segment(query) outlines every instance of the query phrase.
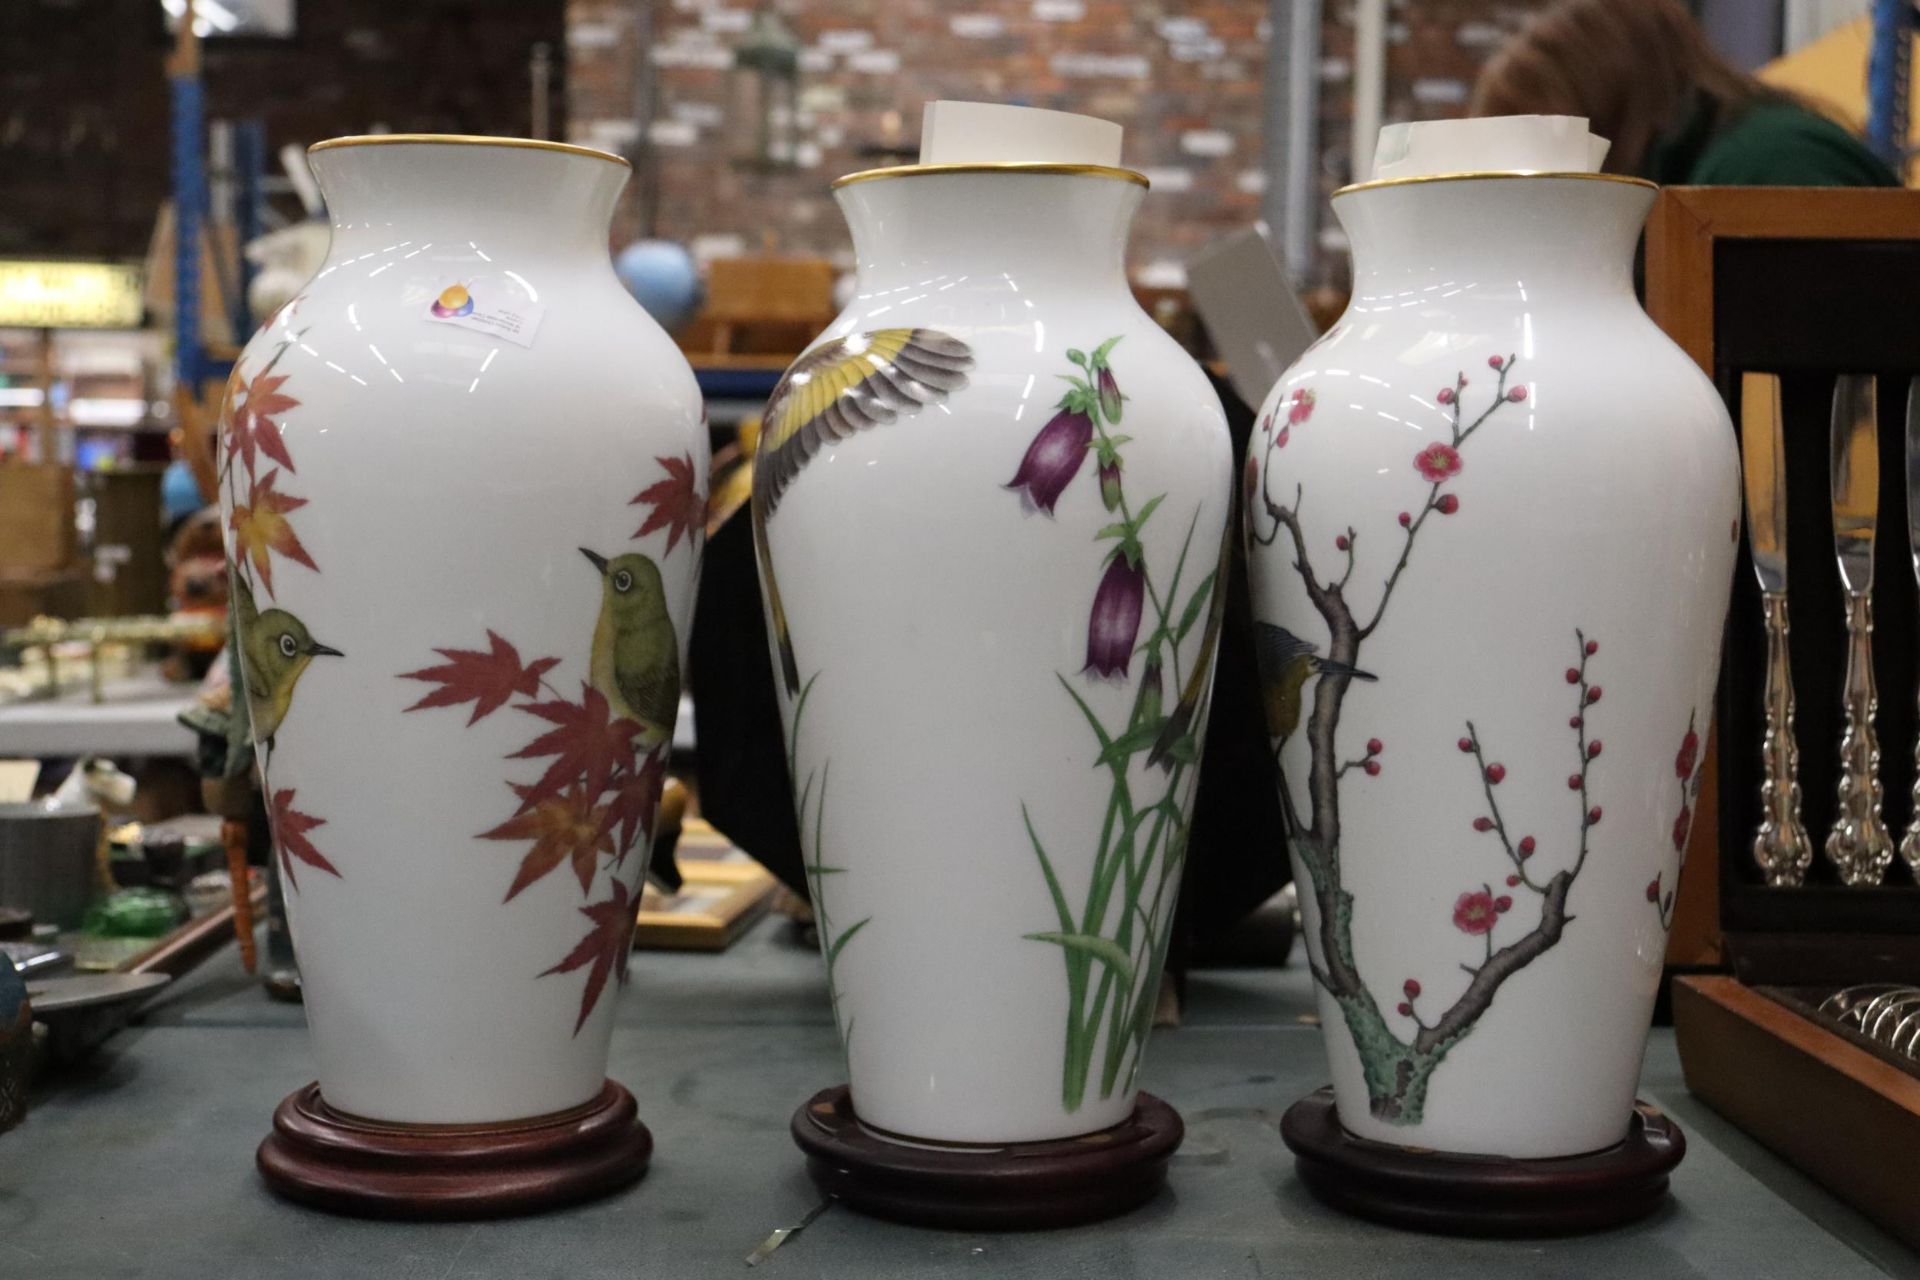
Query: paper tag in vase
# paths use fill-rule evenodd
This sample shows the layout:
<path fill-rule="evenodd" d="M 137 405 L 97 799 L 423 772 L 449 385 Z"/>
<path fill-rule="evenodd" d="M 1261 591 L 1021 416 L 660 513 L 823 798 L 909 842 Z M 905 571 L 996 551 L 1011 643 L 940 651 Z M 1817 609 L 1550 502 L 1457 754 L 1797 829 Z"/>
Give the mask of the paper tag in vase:
<path fill-rule="evenodd" d="M 546 308 L 542 303 L 518 300 L 505 301 L 477 292 L 477 285 L 456 282 L 443 289 L 425 308 L 425 315 L 430 321 L 452 325 L 487 334 L 531 348 Z"/>

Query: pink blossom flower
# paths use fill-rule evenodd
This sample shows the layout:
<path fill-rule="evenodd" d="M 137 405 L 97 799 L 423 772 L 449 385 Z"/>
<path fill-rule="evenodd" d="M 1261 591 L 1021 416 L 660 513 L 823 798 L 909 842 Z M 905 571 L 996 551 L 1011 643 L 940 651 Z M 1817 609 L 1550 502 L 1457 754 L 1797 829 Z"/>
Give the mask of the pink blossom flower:
<path fill-rule="evenodd" d="M 1410 978 L 1403 983 L 1403 992 L 1409 1000 L 1417 999 L 1422 994 L 1422 986 L 1416 979 Z"/>
<path fill-rule="evenodd" d="M 1661 882 L 1662 877 L 1657 874 L 1654 879 L 1647 884 L 1646 891 L 1647 902 L 1658 904 L 1660 898 Z"/>
<path fill-rule="evenodd" d="M 1691 776 L 1696 765 L 1699 746 L 1699 738 L 1696 732 L 1690 729 L 1686 735 L 1677 754 L 1675 763 L 1677 777 L 1685 781 Z"/>
<path fill-rule="evenodd" d="M 1459 498 L 1450 493 L 1441 495 L 1435 504 L 1435 509 L 1444 515 L 1451 515 L 1457 512 L 1460 506 Z"/>
<path fill-rule="evenodd" d="M 1684 804 L 1675 820 L 1672 832 L 1673 843 L 1676 850 L 1681 852 L 1685 849 L 1690 829 L 1691 815 L 1690 808 Z"/>
<path fill-rule="evenodd" d="M 1503 368 L 1505 362 L 1502 356 L 1496 354 L 1488 357 L 1488 364 L 1491 369 L 1498 370 Z"/>
<path fill-rule="evenodd" d="M 1460 895 L 1453 907 L 1453 922 L 1455 927 L 1468 934 L 1477 936 L 1486 934 L 1494 928 L 1499 913 L 1492 894 L 1487 890 L 1465 892 Z"/>
<path fill-rule="evenodd" d="M 1298 388 L 1293 392 L 1288 404 L 1288 424 L 1298 424 L 1306 422 L 1311 416 L 1316 405 L 1317 395 L 1311 388 Z"/>
<path fill-rule="evenodd" d="M 1528 392 L 1526 386 L 1516 386 L 1507 392 L 1507 397 L 1510 401 L 1518 403 L 1526 400 Z"/>
<path fill-rule="evenodd" d="M 1455 399 L 1455 392 L 1453 388 L 1447 387 L 1443 387 L 1436 394 L 1436 400 L 1443 405 L 1448 405 L 1453 403 Z"/>
<path fill-rule="evenodd" d="M 1414 460 L 1414 464 L 1424 478 L 1433 483 L 1438 484 L 1460 473 L 1463 465 L 1461 457 L 1457 450 L 1450 445 L 1440 442 L 1434 442 L 1418 453 Z"/>

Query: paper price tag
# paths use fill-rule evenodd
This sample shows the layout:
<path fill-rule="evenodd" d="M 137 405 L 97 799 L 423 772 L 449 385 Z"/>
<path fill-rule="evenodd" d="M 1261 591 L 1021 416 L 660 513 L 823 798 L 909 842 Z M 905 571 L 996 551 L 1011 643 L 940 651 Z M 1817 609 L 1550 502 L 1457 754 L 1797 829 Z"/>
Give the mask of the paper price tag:
<path fill-rule="evenodd" d="M 493 336 L 527 348 L 532 346 L 546 309 L 544 304 L 516 299 L 503 301 L 477 292 L 469 285 L 457 283 L 446 288 L 425 307 L 425 318 L 434 323 L 448 324 Z"/>

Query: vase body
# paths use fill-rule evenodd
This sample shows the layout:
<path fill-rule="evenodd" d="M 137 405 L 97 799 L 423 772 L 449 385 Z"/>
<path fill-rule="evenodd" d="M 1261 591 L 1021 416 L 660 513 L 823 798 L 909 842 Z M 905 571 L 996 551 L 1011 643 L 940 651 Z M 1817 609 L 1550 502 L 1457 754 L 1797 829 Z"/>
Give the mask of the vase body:
<path fill-rule="evenodd" d="M 1731 426 L 1711 383 L 1640 311 L 1630 283 L 1633 247 L 1653 193 L 1649 185 L 1577 175 L 1411 181 L 1354 188 L 1334 202 L 1353 244 L 1356 286 L 1348 312 L 1279 382 L 1261 410 L 1244 479 L 1263 687 L 1341 1123 L 1360 1137 L 1452 1152 L 1547 1158 L 1605 1148 L 1626 1135 L 1698 782 L 1738 531 L 1738 470 Z"/>
<path fill-rule="evenodd" d="M 839 187 L 860 263 L 856 299 L 789 372 L 770 403 L 756 470 L 753 510 L 803 844 L 856 1111 L 868 1127 L 946 1143 L 1007 1143 L 1094 1132 L 1129 1115 L 1179 883 L 1217 628 L 1213 584 L 1227 528 L 1232 466 L 1222 411 L 1202 373 L 1133 301 L 1123 271 L 1124 236 L 1142 185 L 1124 172 L 1015 172 L 990 167 L 977 172 L 899 172 Z"/>
<path fill-rule="evenodd" d="M 221 477 L 246 694 L 301 971 L 322 1094 L 333 1108 L 374 1120 L 414 1124 L 490 1124 L 567 1110 L 598 1095 L 667 746 L 694 592 L 708 454 L 700 398 L 680 352 L 618 285 L 606 253 L 607 218 L 628 170 L 612 157 L 543 144 L 402 141 L 317 147 L 312 160 L 334 223 L 327 265 L 246 347 L 232 377 L 222 418 Z"/>

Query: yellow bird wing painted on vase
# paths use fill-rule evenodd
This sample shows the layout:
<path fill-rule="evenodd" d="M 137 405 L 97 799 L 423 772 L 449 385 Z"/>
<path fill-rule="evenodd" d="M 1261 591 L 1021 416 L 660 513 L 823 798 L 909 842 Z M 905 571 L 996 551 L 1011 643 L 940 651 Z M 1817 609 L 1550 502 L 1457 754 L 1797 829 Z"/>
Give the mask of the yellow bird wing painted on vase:
<path fill-rule="evenodd" d="M 897 328 L 865 332 L 820 345 L 799 358 L 786 373 L 768 401 L 754 467 L 752 499 L 755 540 L 781 660 L 782 677 L 790 696 L 800 689 L 799 671 L 773 569 L 765 525 L 785 492 L 810 459 L 826 445 L 870 428 L 888 425 L 965 387 L 973 359 L 970 347 L 950 335 L 926 328 Z"/>

